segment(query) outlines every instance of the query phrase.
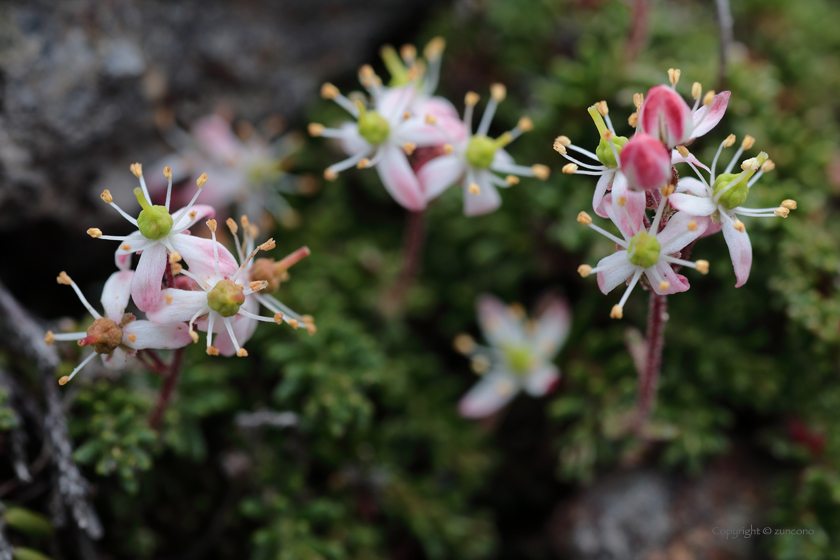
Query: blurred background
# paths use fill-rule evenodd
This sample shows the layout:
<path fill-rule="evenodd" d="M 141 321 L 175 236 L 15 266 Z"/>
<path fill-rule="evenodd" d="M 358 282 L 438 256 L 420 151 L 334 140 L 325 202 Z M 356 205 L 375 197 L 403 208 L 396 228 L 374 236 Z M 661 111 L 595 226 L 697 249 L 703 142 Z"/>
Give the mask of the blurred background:
<path fill-rule="evenodd" d="M 831 23 L 840 20 L 840 6 L 827 0 L 718 0 L 437 0 L 154 2 L 72 0 L 63 3 L 5 1 L 0 15 L 0 281 L 43 328 L 28 332 L 6 305 L 0 347 L 0 497 L 4 510 L 0 556 L 9 542 L 58 559 L 368 559 L 840 559 L 840 408 L 838 250 L 840 38 Z M 158 436 L 147 424 L 161 380 L 137 366 L 118 375 L 92 366 L 59 392 L 18 338 L 90 323 L 76 297 L 53 279 L 65 269 L 93 302 L 113 269 L 113 243 L 88 238 L 87 227 L 125 235 L 129 224 L 98 199 L 104 187 L 129 204 L 136 181 L 128 166 L 139 160 L 150 178 L 175 154 L 190 159 L 188 136 L 200 118 L 215 113 L 250 145 L 284 147 L 258 188 L 213 201 L 222 213 L 265 208 L 262 233 L 276 237 L 279 257 L 305 244 L 312 250 L 278 294 L 291 308 L 316 317 L 318 334 L 262 326 L 249 342 L 249 359 L 213 359 L 190 347 L 178 389 Z M 738 290 L 722 237 L 701 240 L 693 254 L 712 263 L 708 277 L 690 276 L 692 290 L 671 298 L 654 439 L 640 441 L 621 424 L 635 401 L 636 373 L 627 346 L 645 329 L 648 299 L 640 292 L 631 296 L 622 322 L 608 319 L 615 300 L 575 273 L 579 263 L 594 263 L 611 251 L 610 242 L 574 222 L 579 211 L 590 211 L 594 178 L 560 174 L 564 160 L 550 148 L 559 133 L 593 150 L 598 137 L 585 108 L 606 99 L 619 132 L 627 134 L 633 94 L 666 81 L 668 68 L 681 68 L 686 98 L 692 81 L 733 95 L 724 121 L 691 148 L 707 162 L 728 133 L 752 136 L 777 164 L 752 190 L 750 206 L 765 207 L 793 197 L 800 207 L 785 220 L 750 221 L 754 264 L 748 284 Z M 528 114 L 536 127 L 509 147 L 519 163 L 543 163 L 554 169 L 548 182 L 526 179 L 504 192 L 501 210 L 478 218 L 463 217 L 461 189 L 451 189 L 429 207 L 423 263 L 400 314 L 384 313 L 381 300 L 400 274 L 406 212 L 389 198 L 374 171 L 350 170 L 331 183 L 320 179 L 323 169 L 343 156 L 328 141 L 303 135 L 310 121 L 336 125 L 347 116 L 319 96 L 320 83 L 330 80 L 344 91 L 359 89 L 355 71 L 366 62 L 382 74 L 381 45 L 424 44 L 438 34 L 448 41 L 438 91 L 463 111 L 463 95 L 502 81 L 509 91 L 490 132 L 494 137 Z M 520 396 L 500 415 L 478 423 L 458 417 L 457 401 L 476 380 L 468 361 L 452 349 L 452 338 L 464 331 L 478 337 L 474 299 L 485 292 L 529 308 L 548 291 L 563 293 L 574 309 L 573 332 L 556 362 L 564 373 L 558 388 L 544 399 Z M 71 372 L 82 353 L 65 343 L 56 376 Z M 774 534 L 726 539 L 713 531 L 771 527 Z"/>

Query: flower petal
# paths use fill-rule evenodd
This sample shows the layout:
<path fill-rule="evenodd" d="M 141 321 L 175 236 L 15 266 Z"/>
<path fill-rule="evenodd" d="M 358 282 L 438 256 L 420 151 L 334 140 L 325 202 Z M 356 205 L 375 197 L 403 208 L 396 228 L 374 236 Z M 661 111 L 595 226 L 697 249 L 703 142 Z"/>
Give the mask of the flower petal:
<path fill-rule="evenodd" d="M 611 171 L 603 174 L 598 180 L 595 191 L 593 195 L 593 209 L 596 214 L 604 219 L 609 217 L 603 205 L 603 200 L 609 187 L 611 189 L 613 180 L 616 174 L 616 171 Z"/>
<path fill-rule="evenodd" d="M 412 169 L 402 148 L 393 145 L 385 144 L 379 148 L 385 151 L 379 163 L 376 167 L 380 177 L 385 187 L 394 199 L 398 203 L 408 210 L 417 212 L 426 208 L 426 201 L 419 182 Z"/>
<path fill-rule="evenodd" d="M 115 252 L 115 263 L 120 270 L 128 270 L 131 265 L 131 256 L 137 252 L 144 250 L 147 246 L 154 242 L 150 241 L 143 236 L 139 231 L 135 231 L 127 236 L 120 244 L 118 248 Z M 127 246 L 129 249 L 122 249 Z"/>
<path fill-rule="evenodd" d="M 117 272 L 112 274 L 106 282 L 102 292 L 101 301 L 105 314 L 107 318 L 119 323 L 123 316 L 130 299 L 131 283 L 135 273 L 130 270 Z"/>
<path fill-rule="evenodd" d="M 714 99 L 710 107 L 702 106 L 694 113 L 693 118 L 694 128 L 692 132 L 692 138 L 696 138 L 704 135 L 717 125 L 723 117 L 726 110 L 731 93 L 727 90 L 714 96 Z"/>
<path fill-rule="evenodd" d="M 183 230 L 188 229 L 201 220 L 205 218 L 213 218 L 215 214 L 215 210 L 212 206 L 203 204 L 194 204 L 190 210 L 188 216 L 181 216 L 183 209 L 176 210 L 173 214 L 174 220 L 174 227 L 178 230 Z M 170 239 L 176 236 L 174 235 L 170 235 Z"/>
<path fill-rule="evenodd" d="M 137 307 L 142 311 L 148 312 L 159 306 L 161 302 L 160 298 L 161 284 L 167 261 L 167 249 L 160 243 L 154 243 L 143 250 L 131 284 L 131 295 Z"/>
<path fill-rule="evenodd" d="M 690 286 L 688 280 L 685 276 L 676 273 L 670 265 L 666 262 L 659 262 L 654 267 L 645 270 L 645 274 L 648 278 L 655 293 L 662 295 L 666 295 L 683 292 L 688 290 Z M 659 283 L 663 279 L 669 283 L 669 287 L 665 290 L 660 290 Z M 658 277 L 653 275 L 651 269 L 655 269 Z"/>
<path fill-rule="evenodd" d="M 417 176 L 427 201 L 434 199 L 447 189 L 450 186 L 456 183 L 464 171 L 464 165 L 462 161 L 458 156 L 452 154 L 438 157 L 433 159 L 421 167 L 417 174 Z"/>
<path fill-rule="evenodd" d="M 534 397 L 540 397 L 549 393 L 556 385 L 559 380 L 560 374 L 559 370 L 554 364 L 545 364 L 528 374 L 524 381 L 523 386 L 524 390 L 530 395 Z"/>
<path fill-rule="evenodd" d="M 735 217 L 727 212 L 721 212 L 721 228 L 730 253 L 737 281 L 735 287 L 741 287 L 747 282 L 750 272 L 752 260 L 752 251 L 750 239 L 746 231 L 741 232 L 734 227 Z"/>
<path fill-rule="evenodd" d="M 677 184 L 676 192 L 681 193 L 688 193 L 697 196 L 708 196 L 708 190 L 703 182 L 693 177 L 686 177 L 679 180 Z"/>
<path fill-rule="evenodd" d="M 670 204 L 678 210 L 692 216 L 709 216 L 717 210 L 717 205 L 707 196 L 695 196 L 691 194 L 675 193 L 668 198 Z"/>
<path fill-rule="evenodd" d="M 244 148 L 241 142 L 234 134 L 230 123 L 218 115 L 214 114 L 200 118 L 194 122 L 191 128 L 192 134 L 198 141 L 202 149 L 213 158 L 230 165 L 243 156 Z"/>
<path fill-rule="evenodd" d="M 145 320 L 138 320 L 130 323 L 123 328 L 123 344 L 134 349 L 144 349 L 148 348 L 159 349 L 167 349 L 180 348 L 186 346 L 192 342 L 189 332 L 187 323 L 181 322 L 162 324 L 158 324 Z M 135 340 L 131 340 L 133 334 Z"/>
<path fill-rule="evenodd" d="M 617 202 L 619 197 L 625 197 L 626 203 L 627 213 L 621 212 L 623 218 L 624 228 L 623 232 L 627 231 L 632 238 L 632 232 L 626 228 L 627 224 L 626 214 L 629 214 L 632 219 L 633 228 L 637 231 L 642 228 L 646 206 L 646 193 L 630 190 L 626 176 L 621 172 L 617 172 L 613 181 L 611 193 L 612 200 Z M 616 208 L 617 216 L 619 208 Z"/>
<path fill-rule="evenodd" d="M 127 364 L 127 354 L 123 349 L 118 347 L 113 350 L 111 354 L 101 354 L 101 358 L 104 366 L 109 369 L 115 370 L 122 369 Z"/>
<path fill-rule="evenodd" d="M 238 343 L 240 347 L 244 346 L 256 330 L 259 321 L 243 316 L 238 316 L 239 320 L 233 323 L 232 327 Z M 221 332 L 215 337 L 213 343 L 223 356 L 229 357 L 235 354 L 236 350 L 224 325 L 222 324 Z M 245 310 L 255 314 L 259 314 L 259 303 L 254 296 L 246 297 L 246 302 L 241 306 Z"/>
<path fill-rule="evenodd" d="M 500 346 L 506 344 L 522 343 L 526 340 L 522 318 L 508 306 L 494 296 L 485 294 L 480 296 L 477 301 L 477 313 L 480 326 L 486 340 L 494 346 Z"/>
<path fill-rule="evenodd" d="M 491 172 L 488 170 L 479 170 L 474 173 L 475 181 L 479 188 L 479 192 L 476 194 L 470 192 L 469 184 L 465 180 L 463 185 L 464 195 L 464 214 L 467 216 L 477 216 L 486 214 L 494 211 L 500 207 L 502 203 L 501 197 L 496 187 L 491 182 Z"/>
<path fill-rule="evenodd" d="M 184 234 L 173 236 L 170 240 L 173 249 L 178 252 L 188 265 L 191 272 L 205 279 L 215 274 L 213 240 Z M 219 257 L 220 273 L 224 276 L 229 277 L 235 273 L 239 267 L 235 258 L 221 243 L 215 242 Z"/>
<path fill-rule="evenodd" d="M 616 287 L 624 283 L 633 276 L 637 267 L 628 260 L 627 251 L 622 250 L 600 260 L 597 267 L 606 267 L 606 269 L 597 273 L 597 277 L 599 289 L 606 295 Z"/>
<path fill-rule="evenodd" d="M 691 108 L 687 105 L 683 98 L 670 87 L 665 85 L 654 86 L 649 90 L 639 111 L 638 120 L 639 130 L 657 139 L 670 148 L 684 143 L 690 138 L 690 132 L 693 127 Z"/>
<path fill-rule="evenodd" d="M 354 122 L 345 122 L 340 127 L 342 134 L 340 141 L 343 150 L 349 155 L 357 154 L 364 151 L 369 151 L 372 147 L 358 132 L 358 125 Z"/>
<path fill-rule="evenodd" d="M 191 291 L 167 288 L 160 292 L 162 304 L 156 309 L 147 313 L 147 318 L 154 323 L 163 324 L 177 322 L 185 322 L 191 320 L 194 315 L 204 308 L 209 309 L 207 306 L 207 294 L 203 291 Z M 168 295 L 171 300 L 166 299 Z"/>
<path fill-rule="evenodd" d="M 393 133 L 393 141 L 401 146 L 408 141 L 419 147 L 424 147 L 440 145 L 464 139 L 467 135 L 463 122 L 456 118 L 438 117 L 436 125 L 427 124 L 424 117 L 414 117 L 398 124 Z"/>
<path fill-rule="evenodd" d="M 496 412 L 507 404 L 518 392 L 520 388 L 516 378 L 507 372 L 497 370 L 486 373 L 459 402 L 459 413 L 466 418 L 480 418 L 488 416 Z"/>
<path fill-rule="evenodd" d="M 689 153 L 688 157 L 683 157 L 675 148 L 671 153 L 671 164 L 674 165 L 678 163 L 690 163 L 707 171 L 710 171 L 708 167 L 698 160 L 693 154 Z"/>
<path fill-rule="evenodd" d="M 661 246 L 660 255 L 669 255 L 680 251 L 690 243 L 703 235 L 708 224 L 708 220 L 698 220 L 693 216 L 683 212 L 678 212 L 671 217 L 663 230 L 655 235 Z M 689 229 L 689 224 L 693 222 L 697 226 L 695 230 Z"/>
<path fill-rule="evenodd" d="M 537 318 L 533 338 L 536 351 L 547 360 L 555 356 L 566 340 L 571 326 L 571 310 L 567 301 L 563 298 L 555 296 L 547 296 L 538 307 L 542 310 Z"/>

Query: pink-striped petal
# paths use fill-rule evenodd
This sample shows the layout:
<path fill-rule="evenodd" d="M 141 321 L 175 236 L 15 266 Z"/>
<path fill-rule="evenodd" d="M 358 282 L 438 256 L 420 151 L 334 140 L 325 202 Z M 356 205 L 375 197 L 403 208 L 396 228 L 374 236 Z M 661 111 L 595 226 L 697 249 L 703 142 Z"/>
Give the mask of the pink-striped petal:
<path fill-rule="evenodd" d="M 474 173 L 475 180 L 479 190 L 477 194 L 470 192 L 469 184 L 465 180 L 463 185 L 464 197 L 464 215 L 471 217 L 487 214 L 494 211 L 500 207 L 502 203 L 501 197 L 496 187 L 491 181 L 491 172 L 487 170 L 479 170 Z"/>
<path fill-rule="evenodd" d="M 727 212 L 721 212 L 721 228 L 729 250 L 735 273 L 737 282 L 735 287 L 741 287 L 747 282 L 750 273 L 752 260 L 752 251 L 750 239 L 746 231 L 740 231 L 733 226 L 737 218 Z"/>
<path fill-rule="evenodd" d="M 529 373 L 523 382 L 523 388 L 528 394 L 534 397 L 540 397 L 549 393 L 556 386 L 560 376 L 559 369 L 552 364 L 546 364 Z"/>
<path fill-rule="evenodd" d="M 101 301 L 105 314 L 107 318 L 119 323 L 123 316 L 130 299 L 131 283 L 135 273 L 130 270 L 117 272 L 112 274 L 106 282 L 102 292 Z"/>
<path fill-rule="evenodd" d="M 133 349 L 171 349 L 184 347 L 192 342 L 188 329 L 188 325 L 184 322 L 180 322 L 165 324 L 157 324 L 147 320 L 138 320 L 130 323 L 123 328 L 123 344 Z"/>
<path fill-rule="evenodd" d="M 376 168 L 385 187 L 397 203 L 411 211 L 417 212 L 426 208 L 426 201 L 419 182 L 412 169 L 402 148 L 392 145 L 384 144 L 379 149 L 384 151 L 383 156 Z"/>
<path fill-rule="evenodd" d="M 434 199 L 445 191 L 450 186 L 456 183 L 464 171 L 464 165 L 462 160 L 458 156 L 451 154 L 434 158 L 419 169 L 417 176 L 427 201 Z"/>
<path fill-rule="evenodd" d="M 698 219 L 696 217 L 683 212 L 678 212 L 671 217 L 663 230 L 655 235 L 661 246 L 660 255 L 669 255 L 680 251 L 690 243 L 698 238 L 703 234 L 708 223 L 708 220 Z"/>
<path fill-rule="evenodd" d="M 714 96 L 713 102 L 710 107 L 702 106 L 693 114 L 693 124 L 692 139 L 702 136 L 712 130 L 720 121 L 723 117 L 727 108 L 729 99 L 731 94 L 728 90 Z"/>
<path fill-rule="evenodd" d="M 131 258 L 133 254 L 142 250 L 154 242 L 147 239 L 137 230 L 127 236 L 127 238 L 121 242 L 118 248 L 115 252 L 115 262 L 119 270 L 128 270 L 131 265 Z M 128 247 L 126 250 L 122 247 Z"/>
<path fill-rule="evenodd" d="M 676 273 L 670 265 L 666 262 L 658 262 L 655 266 L 645 270 L 645 274 L 649 280 L 654 292 L 660 295 L 666 295 L 688 291 L 690 286 L 688 280 L 685 276 Z M 660 290 L 660 283 L 663 279 L 669 283 L 668 289 Z M 656 272 L 656 276 L 652 272 L 653 268 Z"/>
<path fill-rule="evenodd" d="M 637 191 L 647 191 L 657 189 L 669 183 L 671 179 L 671 156 L 659 139 L 643 133 L 637 133 L 624 145 L 620 154 L 621 170 L 626 177 L 630 188 Z"/>
<path fill-rule="evenodd" d="M 162 324 L 182 322 L 189 322 L 197 313 L 203 309 L 209 310 L 207 303 L 207 294 L 203 291 L 191 291 L 167 288 L 160 292 L 162 304 L 156 309 L 147 313 L 147 318 L 154 323 Z"/>
<path fill-rule="evenodd" d="M 615 288 L 630 279 L 635 272 L 637 267 L 628 260 L 628 254 L 626 250 L 621 250 L 599 261 L 597 268 L 605 267 L 605 270 L 597 273 L 597 278 L 599 289 L 606 295 Z"/>
<path fill-rule="evenodd" d="M 715 212 L 718 207 L 711 199 L 706 196 L 696 196 L 691 194 L 675 193 L 668 198 L 670 204 L 678 210 L 684 212 L 689 215 L 697 217 L 704 216 L 709 216 Z"/>
<path fill-rule="evenodd" d="M 694 165 L 707 171 L 710 171 L 708 167 L 701 162 L 691 153 L 689 153 L 688 157 L 684 157 L 675 149 L 671 151 L 671 164 L 674 165 L 680 163 L 691 163 Z"/>
<path fill-rule="evenodd" d="M 693 125 L 691 109 L 680 95 L 669 86 L 659 85 L 650 89 L 639 111 L 638 124 L 639 130 L 655 138 L 670 148 L 683 144 L 689 139 Z"/>
<path fill-rule="evenodd" d="M 525 343 L 526 338 L 522 318 L 512 309 L 497 298 L 487 294 L 479 296 L 477 303 L 477 313 L 480 327 L 485 338 L 493 346 L 513 345 Z"/>
<path fill-rule="evenodd" d="M 604 197 L 602 206 L 607 212 L 609 218 L 618 229 L 627 242 L 640 230 L 643 224 L 644 212 L 644 206 L 640 199 L 644 199 L 646 195 L 643 193 L 630 191 L 621 179 L 621 174 L 617 174 L 613 184 L 613 191 Z M 625 208 L 621 207 L 617 202 L 622 196 L 625 200 Z"/>
<path fill-rule="evenodd" d="M 205 278 L 215 274 L 214 262 L 214 242 L 210 239 L 196 237 L 191 235 L 180 234 L 170 238 L 172 248 L 177 251 L 188 265 L 191 272 Z M 221 243 L 216 242 L 216 248 L 218 252 L 221 275 L 228 277 L 233 275 L 239 267 L 235 258 Z"/>
<path fill-rule="evenodd" d="M 201 220 L 212 218 L 215 216 L 215 210 L 212 206 L 203 204 L 194 204 L 187 216 L 181 216 L 182 208 L 172 214 L 176 216 L 174 226 L 179 229 L 188 229 Z"/>
<path fill-rule="evenodd" d="M 136 268 L 136 272 L 131 283 L 131 295 L 136 305 L 141 311 L 148 312 L 157 308 L 160 304 L 161 283 L 167 262 L 167 249 L 160 243 L 154 243 L 143 250 Z"/>
<path fill-rule="evenodd" d="M 492 371 L 485 374 L 459 402 L 459 413 L 466 418 L 483 418 L 496 412 L 506 405 L 520 390 L 517 379 L 509 373 L 501 371 Z"/>

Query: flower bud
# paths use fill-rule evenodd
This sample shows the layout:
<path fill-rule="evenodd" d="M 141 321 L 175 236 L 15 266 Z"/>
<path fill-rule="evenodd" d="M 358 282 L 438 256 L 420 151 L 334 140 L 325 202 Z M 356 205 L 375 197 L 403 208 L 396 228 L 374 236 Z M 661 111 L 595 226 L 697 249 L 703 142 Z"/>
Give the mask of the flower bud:
<path fill-rule="evenodd" d="M 366 141 L 373 145 L 378 145 L 385 141 L 389 135 L 390 129 L 388 121 L 379 113 L 375 111 L 363 111 L 358 118 L 358 132 Z"/>
<path fill-rule="evenodd" d="M 661 248 L 660 242 L 653 236 L 642 230 L 634 236 L 630 241 L 628 249 L 628 259 L 632 264 L 646 268 L 654 266 L 659 260 Z"/>
<path fill-rule="evenodd" d="M 207 301 L 210 308 L 218 313 L 223 317 L 231 317 L 238 313 L 241 306 L 245 301 L 245 296 L 243 292 L 244 287 L 228 279 L 225 279 L 217 283 L 211 291 L 207 293 Z"/>
<path fill-rule="evenodd" d="M 110 354 L 121 344 L 123 335 L 122 330 L 116 322 L 110 319 L 104 318 L 98 318 L 87 330 L 87 336 L 78 341 L 79 346 L 83 346 L 92 345 L 95 352 L 102 354 Z"/>
<path fill-rule="evenodd" d="M 670 148 L 683 144 L 690 140 L 693 124 L 691 109 L 680 95 L 668 86 L 660 85 L 650 89 L 639 111 L 638 123 L 640 130 L 660 141 Z"/>
<path fill-rule="evenodd" d="M 644 133 L 637 133 L 624 147 L 620 155 L 622 171 L 627 178 L 629 187 L 634 190 L 653 190 L 670 183 L 672 172 L 670 155 L 660 141 Z"/>
<path fill-rule="evenodd" d="M 173 223 L 173 218 L 164 206 L 151 205 L 146 199 L 142 191 L 139 187 L 134 189 L 134 193 L 142 208 L 137 220 L 138 224 L 138 228 L 143 236 L 150 240 L 158 240 L 168 235 L 172 229 Z"/>

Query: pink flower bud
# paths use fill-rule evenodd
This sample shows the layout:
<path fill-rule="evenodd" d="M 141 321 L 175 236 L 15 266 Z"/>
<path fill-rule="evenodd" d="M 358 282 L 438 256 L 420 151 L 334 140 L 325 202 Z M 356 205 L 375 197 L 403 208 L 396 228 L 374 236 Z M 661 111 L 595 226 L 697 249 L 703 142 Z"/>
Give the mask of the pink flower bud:
<path fill-rule="evenodd" d="M 655 138 L 643 133 L 636 133 L 624 146 L 620 154 L 621 171 L 627 179 L 630 188 L 638 191 L 656 189 L 668 184 L 671 178 L 671 158 L 669 153 L 660 141 Z"/>
<path fill-rule="evenodd" d="M 639 111 L 638 124 L 639 130 L 664 143 L 669 149 L 690 141 L 693 128 L 693 121 L 691 109 L 680 95 L 670 87 L 663 84 L 650 89 Z"/>

